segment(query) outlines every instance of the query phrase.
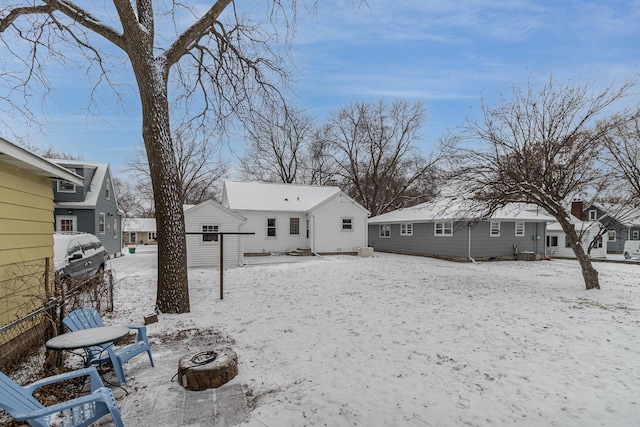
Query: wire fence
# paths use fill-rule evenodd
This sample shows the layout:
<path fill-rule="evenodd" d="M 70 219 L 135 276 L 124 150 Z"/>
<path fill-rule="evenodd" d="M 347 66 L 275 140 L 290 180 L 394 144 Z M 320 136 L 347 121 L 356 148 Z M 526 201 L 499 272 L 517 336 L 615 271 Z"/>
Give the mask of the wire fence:
<path fill-rule="evenodd" d="M 20 317 L 0 328 L 0 370 L 7 371 L 20 362 L 24 358 L 41 350 L 47 340 L 63 332 L 62 319 L 66 313 L 81 307 L 93 307 L 101 313 L 113 311 L 113 300 L 114 278 L 111 270 L 107 270 L 92 278 L 81 282 L 75 281 L 68 281 L 62 282 L 54 279 L 54 288 L 52 293 L 47 287 L 48 279 L 46 274 L 42 279 L 45 292 L 40 296 L 25 292 L 6 293 L 14 297 L 4 299 L 18 308 L 17 312 L 22 313 Z M 16 282 L 15 289 L 20 289 L 21 284 Z M 56 364 L 61 361 L 57 361 L 51 361 Z"/>

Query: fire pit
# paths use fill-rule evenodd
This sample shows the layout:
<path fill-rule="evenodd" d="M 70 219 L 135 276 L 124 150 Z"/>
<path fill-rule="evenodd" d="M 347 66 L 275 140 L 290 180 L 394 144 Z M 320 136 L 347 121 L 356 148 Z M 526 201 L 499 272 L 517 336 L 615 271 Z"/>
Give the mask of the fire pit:
<path fill-rule="evenodd" d="M 236 376 L 238 372 L 237 365 L 237 355 L 232 349 L 224 349 L 215 351 L 205 351 L 194 354 L 184 356 L 179 360 L 178 367 L 178 381 L 185 389 L 196 391 L 219 387 L 228 382 Z"/>

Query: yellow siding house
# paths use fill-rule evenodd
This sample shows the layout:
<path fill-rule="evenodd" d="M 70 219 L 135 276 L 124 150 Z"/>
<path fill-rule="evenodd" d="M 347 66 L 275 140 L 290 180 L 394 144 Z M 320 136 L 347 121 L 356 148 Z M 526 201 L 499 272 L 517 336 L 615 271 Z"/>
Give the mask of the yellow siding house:
<path fill-rule="evenodd" d="M 53 261 L 54 207 L 52 180 L 63 180 L 79 185 L 83 184 L 81 177 L 0 137 L 0 354 L 7 360 L 13 353 L 23 351 L 25 346 L 33 345 L 34 341 L 23 336 L 40 333 L 43 319 L 42 315 L 35 315 L 26 322 L 21 322 L 21 328 L 11 327 L 15 322 L 36 311 L 43 306 L 53 285 L 52 265 Z"/>

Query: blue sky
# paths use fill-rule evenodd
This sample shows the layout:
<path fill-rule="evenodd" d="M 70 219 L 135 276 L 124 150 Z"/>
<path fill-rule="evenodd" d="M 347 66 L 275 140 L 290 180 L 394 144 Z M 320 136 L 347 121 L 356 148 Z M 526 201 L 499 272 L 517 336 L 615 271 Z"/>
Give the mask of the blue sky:
<path fill-rule="evenodd" d="M 528 83 L 544 84 L 552 74 L 557 81 L 592 82 L 597 89 L 636 77 L 640 72 L 640 0 L 571 1 L 521 0 L 450 1 L 408 0 L 394 1 L 368 0 L 368 5 L 355 8 L 347 1 L 327 0 L 320 3 L 317 14 L 314 18 L 300 17 L 292 57 L 297 68 L 292 86 L 296 92 L 298 105 L 308 110 L 321 122 L 332 112 L 349 103 L 385 99 L 423 100 L 427 108 L 427 118 L 422 133 L 421 149 L 428 152 L 447 128 L 462 124 L 467 116 L 477 114 L 482 97 L 491 105 L 499 94 L 508 94 L 511 86 L 526 87 Z M 47 106 L 46 134 L 42 134 L 15 120 L 13 131 L 36 145 L 58 147 L 64 151 L 77 153 L 88 161 L 110 162 L 116 176 L 141 139 L 138 101 L 133 90 L 125 91 L 124 106 L 116 107 L 112 98 L 102 100 L 100 118 L 86 113 L 88 90 L 82 79 L 83 72 L 71 78 L 67 74 L 55 81 L 52 101 Z M 631 105 L 639 105 L 640 96 L 626 100 Z M 234 149 L 241 151 L 243 142 L 237 138 Z M 15 140 L 12 134 L 6 133 L 5 138 Z"/>

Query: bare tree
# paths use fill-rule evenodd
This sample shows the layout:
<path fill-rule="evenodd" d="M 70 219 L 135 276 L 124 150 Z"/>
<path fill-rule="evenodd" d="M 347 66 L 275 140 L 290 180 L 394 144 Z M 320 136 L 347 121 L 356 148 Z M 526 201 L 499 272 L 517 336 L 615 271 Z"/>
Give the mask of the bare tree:
<path fill-rule="evenodd" d="M 436 159 L 427 160 L 414 144 L 420 140 L 419 131 L 423 123 L 426 111 L 423 102 L 394 101 L 390 104 L 381 99 L 378 103 L 359 103 L 350 105 L 333 114 L 324 130 L 323 138 L 330 146 L 338 169 L 337 174 L 344 191 L 365 207 L 374 216 L 405 206 L 410 206 L 427 201 L 433 196 L 435 188 L 433 187 Z"/>
<path fill-rule="evenodd" d="M 605 145 L 607 149 L 607 160 L 609 165 L 614 171 L 619 183 L 624 183 L 625 188 L 617 189 L 616 194 L 619 197 L 625 197 L 628 204 L 636 203 L 640 203 L 640 109 L 634 113 L 625 117 L 620 117 L 617 126 L 612 127 L 609 132 L 605 133 L 603 139 Z"/>
<path fill-rule="evenodd" d="M 94 95 L 101 84 L 106 84 L 120 98 L 117 82 L 123 63 L 130 66 L 135 79 L 142 110 L 142 133 L 153 186 L 159 245 L 156 309 L 169 313 L 181 313 L 190 311 L 188 286 L 185 227 L 178 167 L 176 162 L 172 138 L 171 120 L 192 127 L 222 127 L 228 119 L 240 116 L 258 99 L 279 101 L 281 97 L 275 82 L 284 82 L 283 56 L 274 49 L 283 33 L 288 38 L 296 9 L 296 0 L 286 5 L 280 2 L 251 3 L 243 15 L 231 0 L 216 0 L 210 7 L 175 1 L 168 2 L 113 0 L 112 8 L 107 2 L 81 4 L 68 0 L 25 0 L 21 3 L 4 0 L 0 4 L 0 26 L 2 59 L 12 56 L 15 61 L 1 61 L 0 67 L 19 64 L 23 69 L 0 72 L 11 103 L 16 110 L 29 115 L 28 99 L 35 86 L 48 92 L 51 84 L 46 72 L 48 63 L 54 61 L 94 78 Z M 176 92 L 171 104 L 169 94 L 169 87 Z M 22 102 L 14 101 L 15 96 L 24 97 Z"/>
<path fill-rule="evenodd" d="M 254 120 L 246 128 L 247 137 L 249 144 L 240 160 L 240 170 L 245 178 L 265 182 L 304 183 L 303 171 L 310 141 L 315 127 L 313 118 L 301 111 L 294 108 L 276 108 L 270 107 L 261 112 L 256 112 Z"/>
<path fill-rule="evenodd" d="M 131 181 L 123 178 L 115 177 L 113 180 L 113 185 L 116 195 L 119 209 L 124 213 L 124 221 L 129 218 L 142 217 L 147 217 L 148 211 L 148 207 L 145 207 L 145 198 L 141 196 L 141 190 L 131 183 Z"/>
<path fill-rule="evenodd" d="M 335 180 L 339 170 L 339 165 L 336 163 L 334 155 L 334 147 L 324 136 L 322 129 L 316 129 L 313 137 L 308 147 L 308 151 L 305 158 L 304 177 L 304 182 L 310 185 L 325 185 Z"/>
<path fill-rule="evenodd" d="M 579 262 L 587 289 L 600 289 L 598 273 L 593 266 L 573 225 L 568 203 L 575 199 L 595 198 L 607 185 L 608 176 L 601 168 L 602 148 L 601 139 L 615 124 L 615 120 L 605 117 L 608 108 L 629 93 L 631 82 L 616 88 L 610 86 L 597 93 L 587 84 L 580 86 L 559 85 L 552 78 L 539 90 L 530 85 L 525 92 L 514 87 L 511 99 L 502 98 L 495 108 L 482 104 L 483 121 L 469 120 L 457 137 L 458 157 L 464 166 L 455 173 L 468 184 L 468 188 L 477 198 L 487 203 L 486 215 L 510 202 L 532 203 L 544 209 L 558 221 L 567 237 Z"/>
<path fill-rule="evenodd" d="M 220 158 L 220 154 L 215 152 L 220 144 L 210 142 L 212 138 L 205 135 L 194 135 L 187 129 L 183 129 L 174 136 L 174 152 L 177 164 L 178 178 L 181 190 L 182 204 L 196 204 L 209 199 L 217 199 L 221 191 L 221 180 L 229 173 L 229 163 Z M 142 148 L 135 151 L 131 158 L 127 160 L 127 171 L 133 174 L 138 183 L 137 188 L 144 193 L 152 195 L 152 187 L 150 170 L 144 150 Z"/>
<path fill-rule="evenodd" d="M 19 144 L 24 148 L 44 158 L 50 159 L 71 160 L 82 160 L 81 156 L 77 156 L 70 153 L 63 152 L 58 148 L 51 145 L 45 148 L 29 142 Z"/>

